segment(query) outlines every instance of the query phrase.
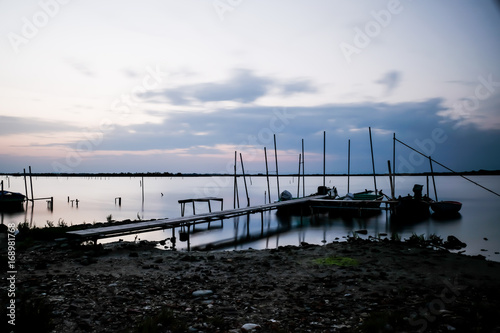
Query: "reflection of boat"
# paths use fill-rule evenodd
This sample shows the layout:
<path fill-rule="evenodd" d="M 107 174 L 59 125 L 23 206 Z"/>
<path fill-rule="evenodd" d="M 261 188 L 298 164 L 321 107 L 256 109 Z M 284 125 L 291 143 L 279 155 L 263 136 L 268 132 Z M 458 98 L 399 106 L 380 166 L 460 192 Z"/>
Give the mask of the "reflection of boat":
<path fill-rule="evenodd" d="M 436 214 L 443 215 L 453 215 L 457 214 L 460 210 L 462 206 L 462 202 L 452 201 L 441 201 L 437 202 L 435 201 L 430 203 L 431 208 Z"/>
<path fill-rule="evenodd" d="M 1 190 L 0 193 L 0 209 L 5 210 L 14 210 L 22 208 L 22 205 L 25 199 L 24 195 L 20 193 L 13 192 Z"/>
<path fill-rule="evenodd" d="M 399 197 L 397 203 L 394 208 L 394 214 L 398 217 L 413 219 L 419 219 L 428 217 L 430 214 L 429 208 L 430 204 L 430 200 L 426 197 L 422 197 L 423 185 L 415 184 L 413 188 L 414 196 Z"/>

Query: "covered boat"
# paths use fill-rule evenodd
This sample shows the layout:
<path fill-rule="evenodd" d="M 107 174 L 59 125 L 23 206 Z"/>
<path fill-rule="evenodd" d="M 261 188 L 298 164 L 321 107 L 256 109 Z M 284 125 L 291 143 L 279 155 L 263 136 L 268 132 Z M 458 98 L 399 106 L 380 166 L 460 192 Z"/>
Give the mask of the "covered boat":
<path fill-rule="evenodd" d="M 413 188 L 414 196 L 399 197 L 397 203 L 394 208 L 394 216 L 399 217 L 407 218 L 412 220 L 416 220 L 426 218 L 430 215 L 429 207 L 430 205 L 430 200 L 427 196 L 422 196 L 423 185 L 415 184 Z"/>
<path fill-rule="evenodd" d="M 458 214 L 462 206 L 462 202 L 452 201 L 435 201 L 430 203 L 430 206 L 434 213 L 441 215 L 454 215 Z"/>
<path fill-rule="evenodd" d="M 25 199 L 25 195 L 24 195 L 20 193 L 1 190 L 0 191 L 0 209 L 3 210 L 13 210 L 22 209 L 22 205 Z"/>
<path fill-rule="evenodd" d="M 343 197 L 338 196 L 335 186 L 330 192 L 330 196 L 322 199 L 316 199 L 311 201 L 311 205 L 316 210 L 322 212 L 327 212 L 333 215 L 345 215 L 364 216 L 378 214 L 381 202 L 385 196 L 381 192 L 377 193 L 370 190 L 366 190 L 362 192 L 354 193 L 349 193 Z"/>

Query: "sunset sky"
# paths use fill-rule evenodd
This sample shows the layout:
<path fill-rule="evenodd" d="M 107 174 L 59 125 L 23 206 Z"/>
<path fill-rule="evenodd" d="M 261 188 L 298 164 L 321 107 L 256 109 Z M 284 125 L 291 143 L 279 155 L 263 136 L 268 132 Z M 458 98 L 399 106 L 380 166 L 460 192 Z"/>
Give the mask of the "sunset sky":
<path fill-rule="evenodd" d="M 369 129 L 371 126 L 377 172 L 387 172 L 387 160 L 392 159 L 392 133 L 401 140 L 457 171 L 500 168 L 500 8 L 495 1 L 443 0 L 398 1 L 280 0 L 153 0 L 137 1 L 3 0 L 0 4 L 0 172 L 20 172 L 30 164 L 35 172 L 232 172 L 235 150 L 242 153 L 247 173 L 265 172 L 263 148 L 267 146 L 270 169 L 274 170 L 274 133 L 277 141 L 280 172 L 296 173 L 302 138 L 304 140 L 306 173 L 323 172 L 323 132 L 326 131 L 327 173 L 347 173 L 347 146 L 351 140 L 351 173 L 371 172 Z M 396 145 L 397 172 L 429 171 L 429 163 L 401 145 Z"/>

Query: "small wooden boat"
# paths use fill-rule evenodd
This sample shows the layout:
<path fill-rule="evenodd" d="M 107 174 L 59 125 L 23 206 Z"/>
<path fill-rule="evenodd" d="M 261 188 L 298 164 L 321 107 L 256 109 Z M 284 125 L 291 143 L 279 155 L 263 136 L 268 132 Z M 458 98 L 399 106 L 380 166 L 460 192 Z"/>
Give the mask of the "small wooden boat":
<path fill-rule="evenodd" d="M 453 215 L 458 214 L 462 206 L 462 202 L 452 201 L 435 201 L 430 203 L 431 208 L 434 212 L 435 213 L 441 215 Z"/>
<path fill-rule="evenodd" d="M 20 193 L 1 190 L 0 191 L 0 209 L 3 210 L 16 210 L 22 208 L 22 205 L 25 199 L 24 195 Z"/>
<path fill-rule="evenodd" d="M 413 188 L 414 196 L 409 195 L 405 197 L 399 197 L 397 201 L 398 201 L 394 208 L 394 213 L 395 217 L 399 218 L 403 218 L 411 220 L 418 220 L 426 218 L 430 215 L 429 207 L 430 205 L 430 200 L 427 196 L 422 196 L 423 185 L 415 184 Z"/>
<path fill-rule="evenodd" d="M 374 215 L 380 213 L 379 208 L 384 195 L 380 193 L 374 193 L 374 191 L 366 190 L 362 192 L 354 193 L 350 193 L 341 197 L 338 196 L 335 188 L 333 188 L 330 197 L 312 200 L 311 205 L 316 211 L 323 212 L 327 212 L 332 215 L 366 216 Z"/>

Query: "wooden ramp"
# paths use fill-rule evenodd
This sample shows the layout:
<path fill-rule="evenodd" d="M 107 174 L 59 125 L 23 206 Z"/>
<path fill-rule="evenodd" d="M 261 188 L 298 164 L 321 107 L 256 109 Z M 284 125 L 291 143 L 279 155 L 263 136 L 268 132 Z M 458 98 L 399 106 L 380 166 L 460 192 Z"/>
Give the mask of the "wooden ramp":
<path fill-rule="evenodd" d="M 285 201 L 277 202 L 261 205 L 221 211 L 169 219 L 161 219 L 152 221 L 138 222 L 134 222 L 129 224 L 115 225 L 67 232 L 68 235 L 85 239 L 97 240 L 102 238 L 113 237 L 135 233 L 152 231 L 185 226 L 225 219 L 243 215 L 257 213 L 271 210 L 288 205 L 304 204 L 314 199 L 318 199 L 326 197 L 326 195 L 318 195 Z"/>

